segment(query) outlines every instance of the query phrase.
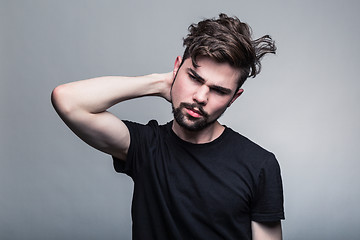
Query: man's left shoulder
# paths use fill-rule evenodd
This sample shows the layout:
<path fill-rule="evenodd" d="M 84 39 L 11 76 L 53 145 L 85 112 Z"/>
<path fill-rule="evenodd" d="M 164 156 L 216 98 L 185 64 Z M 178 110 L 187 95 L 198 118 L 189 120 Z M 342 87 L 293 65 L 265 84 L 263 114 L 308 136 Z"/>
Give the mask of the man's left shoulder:
<path fill-rule="evenodd" d="M 252 140 L 238 132 L 230 128 L 228 128 L 229 135 L 231 140 L 231 142 L 234 148 L 238 150 L 239 153 L 244 156 L 253 159 L 275 159 L 275 155 L 271 152 Z"/>

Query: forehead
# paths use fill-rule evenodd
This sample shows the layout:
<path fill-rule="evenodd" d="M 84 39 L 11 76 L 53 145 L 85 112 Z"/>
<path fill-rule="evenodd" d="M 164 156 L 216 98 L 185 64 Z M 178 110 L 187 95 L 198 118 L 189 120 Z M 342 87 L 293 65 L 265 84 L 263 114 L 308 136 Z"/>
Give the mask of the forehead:
<path fill-rule="evenodd" d="M 197 63 L 198 67 L 193 66 L 191 58 L 186 59 L 183 64 L 185 70 L 189 69 L 189 68 L 193 70 L 207 82 L 207 83 L 233 89 L 237 88 L 238 83 L 240 75 L 240 71 L 231 66 L 227 63 L 219 63 L 210 58 L 203 57 L 197 59 Z"/>

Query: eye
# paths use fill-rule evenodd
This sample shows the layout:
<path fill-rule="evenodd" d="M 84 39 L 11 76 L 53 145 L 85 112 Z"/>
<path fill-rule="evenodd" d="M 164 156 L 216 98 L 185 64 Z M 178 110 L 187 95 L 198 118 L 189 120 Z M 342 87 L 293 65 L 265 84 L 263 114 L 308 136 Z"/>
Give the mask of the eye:
<path fill-rule="evenodd" d="M 217 94 L 222 95 L 226 95 L 227 93 L 219 89 L 213 89 L 213 91 Z"/>
<path fill-rule="evenodd" d="M 190 79 L 191 79 L 197 82 L 200 82 L 200 80 L 196 77 L 193 75 L 189 73 L 188 76 L 189 74 Z"/>

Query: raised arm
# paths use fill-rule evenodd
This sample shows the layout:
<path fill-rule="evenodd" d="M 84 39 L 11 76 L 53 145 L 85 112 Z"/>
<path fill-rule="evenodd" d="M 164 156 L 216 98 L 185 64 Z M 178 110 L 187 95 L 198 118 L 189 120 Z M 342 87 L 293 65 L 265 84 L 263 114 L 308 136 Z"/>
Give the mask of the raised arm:
<path fill-rule="evenodd" d="M 120 159 L 125 160 L 130 142 L 129 132 L 125 124 L 118 118 L 106 110 L 117 103 L 130 99 L 145 96 L 160 96 L 170 101 L 170 88 L 174 76 L 174 72 L 163 74 L 154 74 L 138 77 L 117 77 L 113 76 L 96 78 L 74 82 L 58 86 L 53 90 L 51 99 L 54 107 L 58 114 L 71 130 L 84 141 L 93 147 L 99 150 L 112 155 Z"/>

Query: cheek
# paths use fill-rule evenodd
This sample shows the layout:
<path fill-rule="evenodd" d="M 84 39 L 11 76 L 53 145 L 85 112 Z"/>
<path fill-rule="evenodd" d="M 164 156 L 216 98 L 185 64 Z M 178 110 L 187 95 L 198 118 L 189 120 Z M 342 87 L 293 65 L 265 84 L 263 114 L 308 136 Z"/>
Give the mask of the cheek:
<path fill-rule="evenodd" d="M 191 96 L 190 90 L 190 86 L 186 85 L 185 81 L 183 81 L 180 79 L 176 79 L 172 87 L 171 93 L 172 95 L 172 102 L 176 104 L 177 102 L 186 101 L 188 100 L 189 96 Z"/>
<path fill-rule="evenodd" d="M 229 104 L 230 100 L 228 99 L 217 98 L 213 98 L 211 101 L 211 104 L 210 102 L 206 105 L 209 107 L 211 106 L 213 113 L 216 114 L 224 112 L 224 110 L 226 110 Z"/>
<path fill-rule="evenodd" d="M 171 91 L 171 100 L 174 107 L 178 107 L 181 101 L 181 96 L 179 95 L 181 91 L 177 85 L 177 84 L 174 83 L 174 84 Z"/>

